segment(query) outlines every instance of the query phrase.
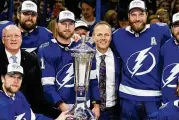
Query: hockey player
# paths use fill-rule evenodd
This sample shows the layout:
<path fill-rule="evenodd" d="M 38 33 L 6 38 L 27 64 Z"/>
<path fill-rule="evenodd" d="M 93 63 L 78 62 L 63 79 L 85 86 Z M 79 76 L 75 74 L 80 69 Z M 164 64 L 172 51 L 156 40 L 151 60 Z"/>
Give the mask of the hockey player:
<path fill-rule="evenodd" d="M 171 101 L 173 101 L 179 99 L 179 98 L 176 93 L 178 83 L 179 71 L 179 55 L 178 57 L 179 51 L 178 47 L 179 43 L 179 13 L 177 13 L 173 15 L 172 22 L 172 32 L 174 37 L 173 37 L 170 39 L 162 46 L 161 51 L 161 59 L 163 68 L 162 79 L 162 102 L 165 103 Z"/>
<path fill-rule="evenodd" d="M 165 24 L 146 24 L 147 20 L 147 15 L 145 3 L 141 0 L 134 0 L 130 2 L 128 14 L 129 22 L 130 26 L 116 30 L 113 35 L 113 47 L 120 56 L 123 62 L 122 74 L 121 83 L 119 87 L 119 95 L 121 98 L 121 120 L 129 120 L 152 119 L 156 117 L 155 111 L 156 113 L 160 106 L 161 100 L 160 102 L 161 94 L 160 87 L 161 83 L 159 67 L 159 52 L 161 47 L 165 41 L 171 38 L 170 28 Z"/>
<path fill-rule="evenodd" d="M 30 106 L 27 101 L 25 97 L 19 90 L 21 86 L 22 81 L 24 72 L 23 71 L 23 67 L 16 63 L 10 63 L 12 64 L 7 64 L 9 65 L 5 67 L 3 72 L 1 76 L 2 84 L 2 90 L 0 90 L 0 120 L 52 120 L 54 119 L 50 118 L 44 116 L 40 114 L 36 114 L 31 110 Z M 73 117 L 70 115 L 65 114 L 67 113 L 62 113 L 56 120 L 64 120 L 68 117 Z"/>
<path fill-rule="evenodd" d="M 21 29 L 22 33 L 22 35 L 23 39 L 21 48 L 26 50 L 28 52 L 32 52 L 36 51 L 41 44 L 46 42 L 53 38 L 53 36 L 51 32 L 44 27 L 38 26 L 37 25 L 37 21 L 38 13 L 37 6 L 34 2 L 26 0 L 20 5 L 20 6 L 17 12 L 17 17 L 18 21 L 17 26 Z"/>
<path fill-rule="evenodd" d="M 56 26 L 57 32 L 57 37 L 51 41 L 42 45 L 39 49 L 38 54 L 39 60 L 41 61 L 42 77 L 42 83 L 44 91 L 44 95 L 47 100 L 53 105 L 55 105 L 59 110 L 64 111 L 69 110 L 71 105 L 75 103 L 74 79 L 74 75 L 73 64 L 71 53 L 68 49 L 72 48 L 78 44 L 79 43 L 73 42 L 71 38 L 74 32 L 75 26 L 75 18 L 73 13 L 67 10 L 64 11 L 60 12 L 56 20 L 57 28 Z M 99 105 L 100 96 L 99 92 L 97 79 L 96 77 L 95 64 L 93 64 L 90 76 L 90 84 L 89 88 L 90 96 L 89 96 L 92 103 L 94 104 L 93 111 L 98 118 L 99 116 L 99 110 L 100 112 Z"/>

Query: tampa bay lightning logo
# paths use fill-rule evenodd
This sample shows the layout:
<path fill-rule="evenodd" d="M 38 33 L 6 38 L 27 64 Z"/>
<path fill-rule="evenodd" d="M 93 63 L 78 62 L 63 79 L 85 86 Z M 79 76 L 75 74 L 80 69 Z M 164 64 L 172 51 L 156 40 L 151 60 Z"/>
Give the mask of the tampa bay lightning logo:
<path fill-rule="evenodd" d="M 135 76 L 133 75 L 138 76 L 143 75 L 148 73 L 155 67 L 156 63 L 155 56 L 150 52 L 148 51 L 153 47 L 149 47 L 149 48 L 144 49 L 140 51 L 138 51 L 132 54 L 128 59 L 126 65 L 128 70 L 131 74 L 131 77 Z M 145 63 L 145 66 L 149 66 L 146 68 L 142 68 L 142 67 Z M 148 62 L 145 62 L 146 61 Z"/>
<path fill-rule="evenodd" d="M 15 116 L 15 120 L 26 120 L 26 118 L 22 118 L 25 116 L 25 113 L 23 113 L 17 116 Z"/>
<path fill-rule="evenodd" d="M 72 87 L 74 87 L 74 81 L 72 79 L 74 76 L 73 63 L 71 63 L 66 65 L 60 70 L 59 70 L 56 76 L 56 81 L 59 86 L 58 90 L 59 89 L 61 89 L 63 87 L 69 87 L 67 88 Z"/>
<path fill-rule="evenodd" d="M 161 87 L 166 87 L 164 86 L 171 87 L 176 87 L 176 83 L 177 81 L 173 83 L 172 81 L 176 79 L 179 75 L 179 63 L 173 63 L 169 65 L 164 68 L 162 76 L 162 80 L 163 86 Z"/>

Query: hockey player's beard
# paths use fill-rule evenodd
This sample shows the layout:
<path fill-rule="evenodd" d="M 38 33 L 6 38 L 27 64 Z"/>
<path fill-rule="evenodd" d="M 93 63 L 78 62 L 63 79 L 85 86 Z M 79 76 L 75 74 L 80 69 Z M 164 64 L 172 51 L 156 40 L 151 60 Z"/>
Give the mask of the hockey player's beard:
<path fill-rule="evenodd" d="M 19 21 L 19 23 L 22 29 L 27 30 L 25 31 L 30 31 L 34 29 L 36 27 L 37 23 L 38 22 L 33 23 L 35 22 L 31 21 L 33 24 L 31 25 L 27 25 L 25 20 L 25 22 Z"/>
<path fill-rule="evenodd" d="M 140 26 L 136 26 L 135 24 L 136 23 L 129 20 L 129 24 L 134 32 L 136 33 L 140 33 L 145 27 L 146 26 L 146 22 L 142 22 Z"/>
<path fill-rule="evenodd" d="M 6 91 L 7 92 L 13 94 L 15 94 L 20 88 L 21 87 L 14 89 L 13 90 L 12 86 L 10 87 L 5 87 Z"/>
<path fill-rule="evenodd" d="M 60 37 L 64 39 L 69 39 L 73 36 L 74 32 L 70 32 L 70 34 L 65 34 L 62 32 L 58 31 L 59 38 Z"/>

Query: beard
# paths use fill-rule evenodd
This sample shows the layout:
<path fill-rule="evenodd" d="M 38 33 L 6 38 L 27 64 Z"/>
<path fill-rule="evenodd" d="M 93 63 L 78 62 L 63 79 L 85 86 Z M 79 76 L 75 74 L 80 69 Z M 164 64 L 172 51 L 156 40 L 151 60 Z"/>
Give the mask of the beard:
<path fill-rule="evenodd" d="M 145 28 L 146 24 L 146 22 L 142 22 L 141 25 L 136 26 L 135 23 L 129 20 L 129 24 L 134 32 L 139 33 Z"/>
<path fill-rule="evenodd" d="M 58 35 L 62 38 L 65 39 L 69 39 L 73 36 L 74 32 L 67 31 L 70 33 L 68 34 L 66 34 L 60 31 L 58 31 Z"/>
<path fill-rule="evenodd" d="M 11 86 L 9 87 L 5 87 L 6 91 L 9 93 L 13 94 L 17 93 L 17 92 L 20 88 L 19 87 L 15 89 Z"/>
<path fill-rule="evenodd" d="M 37 23 L 32 21 L 33 20 L 27 20 L 23 22 L 24 21 L 19 20 L 19 23 L 22 28 L 23 29 L 27 31 L 31 31 L 32 30 L 36 27 Z M 30 25 L 25 23 L 28 21 L 29 21 L 33 24 Z"/>

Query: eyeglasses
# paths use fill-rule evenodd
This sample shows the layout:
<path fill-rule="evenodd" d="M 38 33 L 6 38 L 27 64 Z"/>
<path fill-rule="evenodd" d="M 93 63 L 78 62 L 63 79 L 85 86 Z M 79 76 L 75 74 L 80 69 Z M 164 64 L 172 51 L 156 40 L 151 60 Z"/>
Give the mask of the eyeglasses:
<path fill-rule="evenodd" d="M 13 38 L 17 39 L 21 37 L 21 35 L 5 35 L 7 36 L 2 36 L 7 39 L 12 39 Z"/>
<path fill-rule="evenodd" d="M 31 15 L 33 17 L 37 16 L 37 13 L 33 12 L 23 12 L 21 13 L 25 16 L 27 16 Z"/>

